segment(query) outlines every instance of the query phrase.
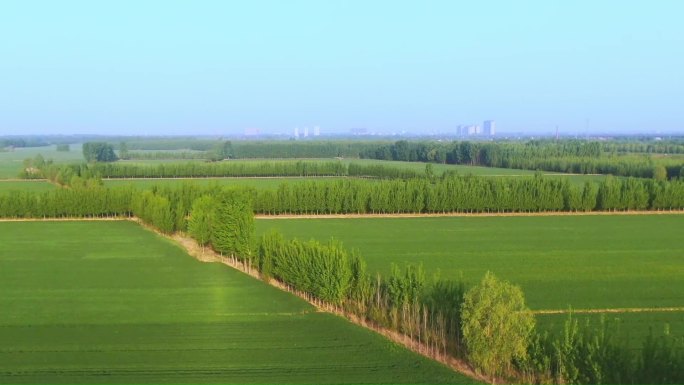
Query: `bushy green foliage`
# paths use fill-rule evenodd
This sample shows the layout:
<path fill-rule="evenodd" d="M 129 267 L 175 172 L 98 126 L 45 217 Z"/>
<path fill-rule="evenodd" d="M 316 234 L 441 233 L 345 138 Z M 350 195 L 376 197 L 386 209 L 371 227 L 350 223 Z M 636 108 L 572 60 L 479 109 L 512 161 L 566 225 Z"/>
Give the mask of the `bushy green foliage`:
<path fill-rule="evenodd" d="M 200 245 L 205 246 L 210 242 L 212 233 L 216 222 L 215 213 L 216 201 L 210 196 L 204 196 L 199 198 L 193 203 L 188 224 L 188 234 L 197 241 Z"/>
<path fill-rule="evenodd" d="M 466 291 L 461 311 L 463 336 L 467 350 L 468 359 L 480 370 L 487 375 L 494 376 L 510 374 L 514 360 L 523 361 L 527 359 L 527 349 L 530 343 L 535 323 L 534 317 L 525 304 L 524 296 L 520 288 L 505 281 L 498 280 L 491 272 L 487 272 L 481 283 Z"/>
<path fill-rule="evenodd" d="M 684 337 L 677 337 L 670 334 L 668 325 L 660 336 L 655 334 L 651 328 L 649 335 L 645 341 L 641 350 L 641 356 L 637 358 L 635 368 L 635 377 L 631 379 L 641 383 L 678 384 L 684 383 Z"/>
<path fill-rule="evenodd" d="M 518 363 L 522 371 L 533 370 L 538 378 L 563 384 L 629 384 L 633 383 L 676 384 L 684 381 L 684 339 L 672 336 L 666 331 L 661 335 L 656 336 L 652 331 L 643 344 L 642 349 L 634 349 L 627 346 L 628 337 L 620 328 L 620 319 L 607 319 L 602 315 L 597 326 L 588 320 L 581 324 L 571 312 L 565 323 L 561 335 L 553 339 L 547 334 L 533 340 L 528 349 L 530 360 Z"/>
<path fill-rule="evenodd" d="M 143 191 L 142 193 L 134 195 L 131 204 L 133 214 L 165 233 L 172 233 L 175 229 L 175 224 L 173 218 L 171 206 L 169 200 L 162 196 L 155 194 L 150 191 Z"/>
<path fill-rule="evenodd" d="M 287 241 L 278 233 L 264 235 L 260 242 L 257 265 L 265 268 L 266 274 L 282 281 L 297 289 L 310 293 L 323 300 L 336 304 L 340 304 L 346 299 L 351 297 L 353 292 L 359 293 L 363 280 L 358 278 L 354 279 L 353 274 L 359 263 L 358 256 L 349 253 L 338 243 L 332 241 L 327 244 L 321 244 L 315 241 L 303 242 L 296 239 Z"/>
<path fill-rule="evenodd" d="M 211 228 L 210 240 L 213 248 L 218 252 L 229 255 L 236 255 L 242 258 L 248 259 L 252 256 L 255 245 L 255 234 L 254 215 L 246 195 L 235 191 L 224 191 L 216 198 L 216 204 L 213 211 L 213 222 Z"/>

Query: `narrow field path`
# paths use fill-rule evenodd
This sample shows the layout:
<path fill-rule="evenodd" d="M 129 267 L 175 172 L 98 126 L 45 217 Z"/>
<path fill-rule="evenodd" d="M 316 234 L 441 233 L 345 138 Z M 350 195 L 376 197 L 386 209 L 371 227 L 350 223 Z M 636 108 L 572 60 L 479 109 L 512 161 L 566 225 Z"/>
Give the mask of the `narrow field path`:
<path fill-rule="evenodd" d="M 589 314 L 612 313 L 639 313 L 648 312 L 652 313 L 659 312 L 684 312 L 684 307 L 664 307 L 660 308 L 615 308 L 593 309 L 578 309 L 556 310 L 533 310 L 532 313 L 541 315 L 556 314 L 567 314 L 571 313 L 576 314 Z"/>
<path fill-rule="evenodd" d="M 6 179 L 0 179 L 0 183 L 5 182 L 44 182 L 48 180 L 43 178 L 41 179 L 30 179 L 12 178 L 8 178 Z"/>
<path fill-rule="evenodd" d="M 346 218 L 350 219 L 367 218 L 409 218 L 432 217 L 523 217 L 546 216 L 595 216 L 618 215 L 684 215 L 684 210 L 661 211 L 651 210 L 645 210 L 641 211 L 603 211 L 581 212 L 493 212 L 471 213 L 382 213 L 373 214 L 371 213 L 359 214 L 279 214 L 269 215 L 259 214 L 255 215 L 255 219 L 342 219 Z"/>
<path fill-rule="evenodd" d="M 126 217 L 76 217 L 66 217 L 62 218 L 0 218 L 0 222 L 33 222 L 37 221 L 44 222 L 53 222 L 76 221 L 119 221 L 133 219 Z"/>
<path fill-rule="evenodd" d="M 249 179 L 308 179 L 331 178 L 349 178 L 348 176 L 342 175 L 338 176 L 332 175 L 303 175 L 301 176 L 218 176 L 206 177 L 202 176 L 192 177 L 105 177 L 101 180 L 147 180 L 151 181 L 158 180 L 204 180 Z"/>

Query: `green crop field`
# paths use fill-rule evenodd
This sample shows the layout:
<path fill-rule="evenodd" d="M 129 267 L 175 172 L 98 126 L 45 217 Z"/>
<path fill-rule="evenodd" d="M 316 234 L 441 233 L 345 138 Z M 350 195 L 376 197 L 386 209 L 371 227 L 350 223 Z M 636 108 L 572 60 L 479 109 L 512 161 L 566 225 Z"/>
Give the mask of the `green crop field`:
<path fill-rule="evenodd" d="M 257 229 L 261 233 L 275 228 L 289 237 L 325 240 L 333 237 L 342 241 L 348 247 L 358 249 L 368 264 L 369 270 L 388 275 L 392 263 L 402 266 L 408 263 L 423 265 L 429 278 L 435 274 L 447 279 L 462 279 L 468 284 L 475 284 L 488 269 L 501 277 L 521 286 L 531 309 L 586 309 L 684 307 L 684 265 L 682 261 L 681 235 L 684 231 L 684 215 L 649 215 L 617 216 L 477 217 L 423 218 L 315 219 L 297 219 L 257 220 Z M 652 326 L 654 334 L 661 334 L 666 322 L 674 335 L 684 335 L 684 311 L 672 312 L 610 313 L 606 317 L 619 319 L 623 335 L 632 348 L 639 348 Z M 568 314 L 544 314 L 536 316 L 540 328 L 556 334 L 561 331 Z M 593 325 L 599 326 L 599 314 L 577 314 L 579 320 L 591 319 Z"/>
<path fill-rule="evenodd" d="M 56 186 L 48 182 L 44 181 L 17 181 L 13 180 L 11 181 L 1 180 L 0 178 L 0 194 L 4 194 L 8 193 L 12 191 L 22 191 L 41 192 L 51 190 L 56 188 Z"/>
<path fill-rule="evenodd" d="M 684 265 L 682 261 L 681 237 L 684 232 L 684 215 L 650 215 L 608 216 L 469 217 L 329 219 L 293 219 L 257 220 L 257 230 L 262 233 L 273 227 L 289 237 L 325 240 L 333 237 L 342 241 L 347 247 L 358 249 L 367 262 L 370 270 L 388 274 L 392 262 L 402 266 L 407 263 L 422 264 L 429 275 L 439 272 L 442 278 L 462 278 L 469 283 L 478 282 L 487 270 L 522 287 L 532 309 L 604 308 L 684 306 Z"/>
<path fill-rule="evenodd" d="M 154 186 L 161 186 L 176 187 L 186 183 L 191 184 L 195 184 L 204 186 L 213 184 L 217 184 L 223 186 L 252 187 L 259 190 L 264 189 L 276 190 L 281 183 L 294 183 L 306 180 L 321 180 L 342 179 L 340 178 L 327 178 L 216 178 L 156 179 L 152 178 L 146 179 L 110 179 L 104 180 L 105 187 L 113 187 L 125 185 L 132 185 L 139 188 L 148 188 Z"/>
<path fill-rule="evenodd" d="M 336 316 L 318 312 L 306 302 L 220 264 L 207 264 L 196 261 L 175 244 L 130 222 L 26 222 L 0 223 L 0 342 L 0 383 L 387 383 L 424 383 L 471 382 L 441 365 L 410 352 L 365 329 L 355 326 Z"/>

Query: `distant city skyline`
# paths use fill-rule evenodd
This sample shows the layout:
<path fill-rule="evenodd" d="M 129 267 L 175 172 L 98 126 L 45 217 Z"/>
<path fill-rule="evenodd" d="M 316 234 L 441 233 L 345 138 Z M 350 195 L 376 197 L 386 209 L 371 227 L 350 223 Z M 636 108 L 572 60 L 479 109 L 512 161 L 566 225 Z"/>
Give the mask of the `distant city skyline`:
<path fill-rule="evenodd" d="M 292 133 L 295 126 L 312 137 L 316 126 L 322 135 L 364 129 L 370 132 L 441 133 L 454 132 L 459 125 L 481 125 L 485 119 L 494 119 L 496 135 L 509 133 L 548 134 L 583 135 L 597 133 L 684 133 L 683 97 L 684 27 L 679 19 L 684 12 L 684 2 L 561 1 L 481 2 L 430 1 L 263 1 L 237 2 L 211 1 L 7 1 L 0 2 L 0 135 L 37 134 L 218 135 Z"/>

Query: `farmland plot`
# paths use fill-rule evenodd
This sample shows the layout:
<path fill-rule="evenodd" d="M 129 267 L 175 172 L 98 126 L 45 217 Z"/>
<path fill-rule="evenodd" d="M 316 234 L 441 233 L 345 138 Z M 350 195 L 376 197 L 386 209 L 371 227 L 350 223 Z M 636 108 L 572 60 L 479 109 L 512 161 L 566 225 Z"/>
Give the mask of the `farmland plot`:
<path fill-rule="evenodd" d="M 684 307 L 684 267 L 680 235 L 684 232 L 684 217 L 678 215 L 590 216 L 484 217 L 322 219 L 299 219 L 257 220 L 257 231 L 262 233 L 274 228 L 289 237 L 325 240 L 335 237 L 349 248 L 356 248 L 367 261 L 370 271 L 388 274 L 392 263 L 402 266 L 406 264 L 423 265 L 429 277 L 435 274 L 447 279 L 462 279 L 468 283 L 477 283 L 487 270 L 521 286 L 532 309 L 583 309 L 665 307 Z"/>
<path fill-rule="evenodd" d="M 0 383 L 341 383 L 449 383 L 470 381 L 441 365 L 410 352 L 367 330 L 357 327 L 338 317 L 317 311 L 306 302 L 220 264 L 201 263 L 188 256 L 180 247 L 130 222 L 36 222 L 0 223 L 0 339 Z"/>

